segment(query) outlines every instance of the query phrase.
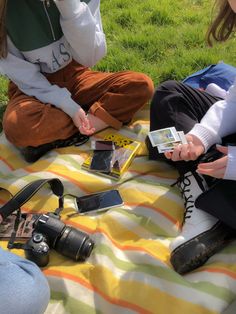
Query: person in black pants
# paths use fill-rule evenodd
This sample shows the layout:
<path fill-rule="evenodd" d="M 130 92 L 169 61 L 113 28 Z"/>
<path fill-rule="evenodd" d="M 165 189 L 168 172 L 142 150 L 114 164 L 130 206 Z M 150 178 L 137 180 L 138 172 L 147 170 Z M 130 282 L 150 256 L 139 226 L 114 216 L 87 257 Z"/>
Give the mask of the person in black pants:
<path fill-rule="evenodd" d="M 221 99 L 205 91 L 201 91 L 175 81 L 167 81 L 160 85 L 157 89 L 151 103 L 150 126 L 151 131 L 163 128 L 175 126 L 177 130 L 182 131 L 186 134 L 187 144 L 182 144 L 175 146 L 173 152 L 167 152 L 158 155 L 156 148 L 152 148 L 148 138 L 147 143 L 150 159 L 162 159 L 170 162 L 178 169 L 180 176 L 177 182 L 183 195 L 185 203 L 185 211 L 182 232 L 170 245 L 171 253 L 171 263 L 178 273 L 185 273 L 201 265 L 212 255 L 225 245 L 231 239 L 235 236 L 236 222 L 236 212 L 235 208 L 236 200 L 236 153 L 236 84 L 232 86 L 226 96 Z M 236 24 L 236 0 L 216 0 L 214 7 L 217 11 L 207 33 L 207 42 L 211 47 L 212 41 L 225 42 L 235 30 Z M 221 207 L 221 203 L 215 201 L 212 209 L 201 205 L 201 210 L 195 206 L 199 203 L 199 199 L 203 199 L 209 191 L 213 193 L 213 200 L 218 199 L 219 194 L 223 199 L 224 206 Z M 217 143 L 215 151 L 212 149 Z M 226 207 L 228 203 L 232 205 Z M 209 187 L 214 182 L 213 186 Z"/>
<path fill-rule="evenodd" d="M 149 158 L 153 160 L 165 160 L 177 168 L 180 175 L 177 184 L 181 191 L 185 202 L 185 210 L 182 230 L 179 236 L 174 239 L 170 244 L 171 256 L 171 262 L 176 271 L 181 274 L 188 272 L 202 265 L 211 256 L 234 238 L 236 234 L 232 228 L 231 218 L 226 216 L 224 223 L 216 217 L 213 207 L 211 214 L 195 207 L 195 201 L 199 195 L 216 181 L 215 177 L 201 175 L 197 170 L 202 163 L 202 154 L 204 155 L 204 147 L 200 153 L 189 152 L 195 143 L 193 137 L 199 140 L 195 135 L 188 133 L 201 124 L 199 123 L 212 106 L 216 103 L 225 101 L 220 98 L 203 91 L 196 89 L 177 81 L 166 81 L 157 88 L 151 103 L 150 118 L 150 131 L 174 126 L 179 131 L 183 131 L 187 136 L 188 144 L 181 145 L 176 148 L 173 153 L 159 154 L 157 148 L 152 146 L 148 138 L 147 143 L 149 154 Z M 216 156 L 215 159 L 224 156 L 224 147 L 219 147 L 211 146 L 205 156 Z M 222 138 L 224 143 L 236 143 L 236 134 Z M 234 182 L 236 188 L 236 181 L 231 181 Z"/>

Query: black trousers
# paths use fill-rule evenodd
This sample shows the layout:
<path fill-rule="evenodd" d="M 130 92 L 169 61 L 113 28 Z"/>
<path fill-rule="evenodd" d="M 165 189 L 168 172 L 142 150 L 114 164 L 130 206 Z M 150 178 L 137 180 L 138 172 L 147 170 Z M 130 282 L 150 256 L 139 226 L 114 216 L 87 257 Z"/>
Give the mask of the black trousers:
<path fill-rule="evenodd" d="M 150 131 L 151 131 L 174 126 L 179 131 L 184 131 L 184 133 L 188 133 L 196 123 L 200 122 L 200 121 L 211 106 L 220 99 L 203 91 L 198 90 L 191 87 L 180 82 L 174 81 L 166 81 L 157 88 L 151 103 L 150 116 Z M 164 160 L 173 165 L 179 171 L 180 175 L 191 170 L 195 170 L 198 163 L 204 156 L 195 161 L 183 161 L 173 162 L 165 158 L 164 154 L 159 154 L 156 147 L 153 147 L 147 137 L 147 145 L 149 152 L 149 158 L 153 160 Z M 234 219 L 230 214 L 229 217 L 219 205 L 219 209 L 213 207 L 210 213 L 216 216 L 232 227 L 233 226 L 236 230 L 236 214 Z M 236 134 L 233 134 L 222 139 L 223 144 L 236 144 Z M 227 181 L 225 180 L 216 180 L 206 175 L 205 177 L 209 186 L 213 186 L 217 184 L 221 185 L 221 181 Z M 230 204 L 235 204 L 233 210 L 236 213 L 236 193 L 233 193 L 234 200 L 230 199 Z M 230 185 L 236 192 L 236 181 L 230 181 Z M 214 154 L 215 148 L 211 147 L 206 156 Z M 220 189 L 217 186 L 217 191 Z M 224 213 L 222 216 L 222 209 Z"/>

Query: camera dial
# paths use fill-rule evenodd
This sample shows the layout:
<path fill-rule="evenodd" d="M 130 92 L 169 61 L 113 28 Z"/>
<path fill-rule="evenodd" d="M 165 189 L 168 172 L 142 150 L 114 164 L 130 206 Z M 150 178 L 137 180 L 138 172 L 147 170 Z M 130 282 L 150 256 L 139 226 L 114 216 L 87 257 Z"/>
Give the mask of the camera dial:
<path fill-rule="evenodd" d="M 36 263 L 38 266 L 43 267 L 47 265 L 49 261 L 49 247 L 47 243 L 46 244 L 46 239 L 42 234 L 38 233 L 33 233 L 32 237 L 28 240 L 24 247 L 26 258 Z"/>

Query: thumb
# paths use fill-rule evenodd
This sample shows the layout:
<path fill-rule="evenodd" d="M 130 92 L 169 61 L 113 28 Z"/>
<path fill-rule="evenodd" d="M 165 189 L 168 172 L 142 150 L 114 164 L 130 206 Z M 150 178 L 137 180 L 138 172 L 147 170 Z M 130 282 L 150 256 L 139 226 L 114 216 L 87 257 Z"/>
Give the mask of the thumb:
<path fill-rule="evenodd" d="M 81 119 L 84 119 L 86 115 L 84 110 L 81 108 L 79 110 L 79 114 Z"/>
<path fill-rule="evenodd" d="M 88 123 L 88 121 L 87 116 L 84 110 L 81 108 L 79 111 L 80 119 L 81 123 L 85 124 L 86 126 Z"/>
<path fill-rule="evenodd" d="M 223 154 L 227 154 L 228 152 L 228 147 L 220 145 L 217 144 L 216 146 L 217 150 L 223 153 Z"/>

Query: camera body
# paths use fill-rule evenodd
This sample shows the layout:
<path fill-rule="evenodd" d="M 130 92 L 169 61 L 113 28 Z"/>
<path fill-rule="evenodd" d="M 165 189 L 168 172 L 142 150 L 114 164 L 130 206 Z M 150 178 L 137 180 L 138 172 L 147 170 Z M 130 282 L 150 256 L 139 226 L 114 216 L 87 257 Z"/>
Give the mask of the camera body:
<path fill-rule="evenodd" d="M 67 225 L 61 220 L 59 215 L 55 213 L 48 213 L 40 215 L 38 219 L 34 223 L 34 231 L 31 238 L 26 242 L 25 249 L 26 257 L 41 267 L 46 266 L 49 261 L 49 248 L 54 249 L 59 253 L 72 259 L 76 261 L 83 261 L 90 256 L 94 245 L 94 243 L 89 236 L 85 233 L 79 230 Z"/>
<path fill-rule="evenodd" d="M 33 233 L 32 237 L 27 241 L 26 245 L 24 245 L 25 254 L 26 258 L 36 263 L 39 267 L 43 267 L 47 265 L 49 261 L 49 252 L 50 250 L 45 237 L 40 233 Z"/>

